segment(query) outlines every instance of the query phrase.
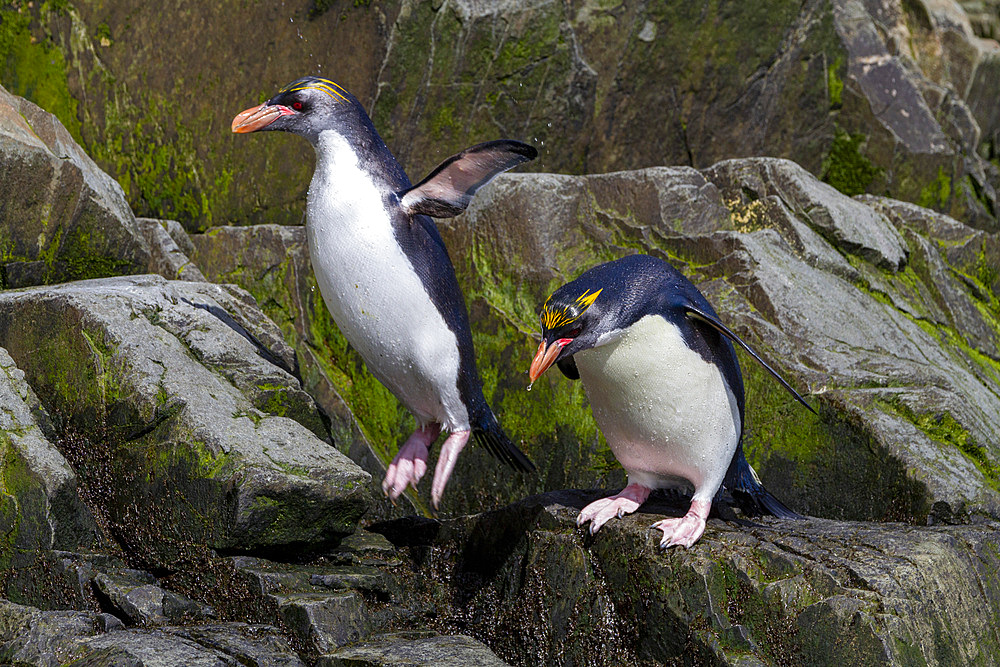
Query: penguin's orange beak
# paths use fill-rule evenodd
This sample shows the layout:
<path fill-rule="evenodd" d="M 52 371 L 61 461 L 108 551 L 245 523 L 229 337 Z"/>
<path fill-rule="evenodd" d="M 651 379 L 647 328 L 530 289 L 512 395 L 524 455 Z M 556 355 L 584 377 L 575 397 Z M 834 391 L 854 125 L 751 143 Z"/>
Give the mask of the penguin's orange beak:
<path fill-rule="evenodd" d="M 555 341 L 548 347 L 543 339 L 530 366 L 529 373 L 530 382 L 532 383 L 553 364 L 563 348 L 573 340 L 572 338 L 563 338 Z"/>
<path fill-rule="evenodd" d="M 295 113 L 292 109 L 281 105 L 270 105 L 262 104 L 242 111 L 233 119 L 231 128 L 234 133 L 249 133 L 262 129 L 284 115 L 291 115 Z"/>

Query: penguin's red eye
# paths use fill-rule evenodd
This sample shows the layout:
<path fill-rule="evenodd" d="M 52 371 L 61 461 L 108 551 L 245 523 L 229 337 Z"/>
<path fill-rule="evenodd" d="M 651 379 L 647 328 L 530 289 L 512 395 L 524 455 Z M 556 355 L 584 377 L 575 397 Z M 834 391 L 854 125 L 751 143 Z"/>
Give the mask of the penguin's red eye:
<path fill-rule="evenodd" d="M 303 104 L 299 101 L 294 101 L 291 106 L 294 110 L 299 111 L 303 108 Z"/>

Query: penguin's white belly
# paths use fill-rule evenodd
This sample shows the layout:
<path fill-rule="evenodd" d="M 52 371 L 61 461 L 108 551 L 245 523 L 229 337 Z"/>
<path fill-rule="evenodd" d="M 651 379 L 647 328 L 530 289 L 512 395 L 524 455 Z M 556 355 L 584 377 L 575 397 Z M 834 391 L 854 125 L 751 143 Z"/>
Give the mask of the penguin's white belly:
<path fill-rule="evenodd" d="M 632 325 L 616 340 L 576 354 L 575 359 L 597 422 L 617 459 L 629 474 L 630 483 L 637 482 L 653 488 L 681 486 L 685 480 L 710 501 L 721 484 L 738 443 L 741 425 L 736 400 L 717 366 L 707 362 L 684 342 L 679 329 L 659 315 L 648 315 Z"/>
<path fill-rule="evenodd" d="M 343 335 L 365 361 L 369 370 L 423 423 L 440 422 L 449 431 L 469 429 L 469 417 L 456 386 L 460 361 L 456 337 L 431 299 L 393 233 L 389 216 L 383 205 L 383 194 L 360 168 L 347 142 L 331 132 L 324 133 L 317 148 L 317 164 L 307 202 L 307 233 L 312 264 L 325 303 Z"/>

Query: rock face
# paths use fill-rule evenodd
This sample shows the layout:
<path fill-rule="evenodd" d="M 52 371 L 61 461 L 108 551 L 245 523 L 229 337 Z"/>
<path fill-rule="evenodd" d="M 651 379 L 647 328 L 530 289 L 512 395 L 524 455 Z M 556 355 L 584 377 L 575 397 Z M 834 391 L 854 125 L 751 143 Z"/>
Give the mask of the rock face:
<path fill-rule="evenodd" d="M 0 341 L 59 426 L 59 447 L 85 481 L 86 492 L 102 514 L 102 524 L 115 540 L 144 559 L 147 567 L 169 567 L 185 544 L 194 543 L 225 550 L 254 551 L 320 544 L 349 534 L 366 506 L 367 474 L 297 421 L 282 415 L 293 414 L 323 435 L 325 429 L 313 402 L 290 373 L 294 358 L 270 323 L 255 315 L 254 303 L 244 294 L 204 283 L 168 282 L 159 277 L 104 279 L 0 293 Z"/>
<path fill-rule="evenodd" d="M 534 142 L 542 156 L 531 169 L 546 172 L 593 173 L 679 163 L 703 169 L 723 159 L 762 155 L 789 158 L 847 193 L 886 194 L 943 211 L 981 228 L 997 229 L 998 148 L 1000 81 L 1000 46 L 976 33 L 962 8 L 950 0 L 824 0 L 715 3 L 709 7 L 628 1 L 570 4 L 554 1 L 486 3 L 467 0 L 362 2 L 352 6 L 301 0 L 274 7 L 219 3 L 196 7 L 175 3 L 153 8 L 119 0 L 105 3 L 61 3 L 39 9 L 33 30 L 24 14 L 9 11 L 13 47 L 5 55 L 18 93 L 56 88 L 73 98 L 62 119 L 77 124 L 87 150 L 124 184 L 130 201 L 141 214 L 180 219 L 192 231 L 233 221 L 297 223 L 311 168 L 308 146 L 294 137 L 232 137 L 227 128 L 235 111 L 265 98 L 299 75 L 321 73 L 355 91 L 415 181 L 447 156 L 480 141 L 506 136 Z M 46 65 L 57 56 L 68 64 L 62 69 Z M 279 57 L 261 57 L 261 44 Z M 975 16 L 991 14 L 980 2 Z"/>
<path fill-rule="evenodd" d="M 964 16 L 950 3 L 810 3 L 792 6 L 711 5 L 698 18 L 679 5 L 444 2 L 335 10 L 314 2 L 305 31 L 315 38 L 335 14 L 346 30 L 389 25 L 384 62 L 370 92 L 384 116 L 443 106 L 439 88 L 453 67 L 477 73 L 482 52 L 493 74 L 462 90 L 502 128 L 524 113 L 513 102 L 532 99 L 526 125 L 584 168 L 622 158 L 653 159 L 664 146 L 623 134 L 674 95 L 692 167 L 661 167 L 589 176 L 529 174 L 501 177 L 443 230 L 468 300 L 487 397 L 539 466 L 538 476 L 513 476 L 475 447 L 463 454 L 444 502 L 443 520 L 408 515 L 427 507 L 418 493 L 395 509 L 372 502 L 370 470 L 377 477 L 411 423 L 342 341 L 315 292 L 299 227 L 220 228 L 189 240 L 179 223 L 134 218 L 115 183 L 93 166 L 54 119 L 15 97 L 0 105 L 0 217 L 3 268 L 0 305 L 0 663 L 26 665 L 665 664 L 996 664 L 1000 659 L 995 623 L 1000 607 L 996 536 L 1000 527 L 1000 239 L 991 228 L 991 167 L 968 148 L 992 151 L 980 80 L 992 81 L 990 43 L 975 42 Z M 819 418 L 801 409 L 761 370 L 747 362 L 747 452 L 771 490 L 813 520 L 710 521 L 705 537 L 689 551 L 658 552 L 649 524 L 684 510 L 674 499 L 656 498 L 635 515 L 609 523 L 594 537 L 574 526 L 577 509 L 624 480 L 592 421 L 581 386 L 552 373 L 524 392 L 539 304 L 551 290 L 596 262 L 643 251 L 670 259 L 700 286 L 725 319 L 819 407 Z M 2 8 L 0 60 L 8 68 L 42 48 L 48 63 L 60 62 L 51 40 L 65 40 L 77 89 L 117 91 L 92 97 L 103 115 L 104 136 L 85 107 L 81 130 L 108 160 L 148 140 L 149 165 L 121 161 L 141 196 L 208 222 L 222 199 L 244 218 L 251 181 L 227 190 L 234 169 L 215 180 L 221 199 L 209 201 L 191 134 L 172 106 L 156 105 L 156 59 L 170 63 L 169 53 L 130 55 L 153 85 L 137 93 L 113 80 L 130 27 L 142 34 L 148 9 L 58 6 Z M 931 174 L 933 206 L 966 213 L 967 224 L 914 204 L 871 194 L 848 197 L 792 161 L 768 158 L 698 162 L 735 139 L 724 131 L 712 142 L 693 131 L 724 109 L 740 112 L 732 128 L 754 152 L 763 140 L 793 152 L 833 185 L 882 182 L 908 198 Z M 435 150 L 483 123 L 476 111 L 466 119 L 441 112 L 437 134 L 391 135 L 414 158 L 436 162 Z M 228 8 L 207 4 L 178 14 L 172 39 L 218 48 L 202 37 Z M 745 49 L 734 35 L 711 39 L 731 18 L 793 26 Z M 418 35 L 433 35 L 428 77 L 414 84 L 405 65 L 427 51 Z M 20 32 L 30 8 L 55 28 L 39 42 Z M 799 110 L 830 109 L 795 138 L 784 134 Z M 701 67 L 685 69 L 663 45 L 681 36 Z M 581 117 L 578 133 L 551 133 L 538 122 Z M 608 128 L 584 159 L 574 152 L 597 122 Z M 183 181 L 156 182 L 164 169 L 186 169 Z M 407 116 L 397 127 L 426 129 L 427 116 Z M 159 119 L 150 125 L 128 119 L 141 106 Z M 615 64 L 596 45 L 624 45 Z M 554 95 L 546 81 L 567 81 L 570 95 Z M 109 17 L 96 32 L 85 28 L 99 10 Z M 230 90 L 201 79 L 210 99 Z M 241 38 L 275 32 L 258 21 Z M 519 98 L 514 82 L 535 91 Z M 630 96 L 648 106 L 629 111 Z"/>
<path fill-rule="evenodd" d="M 76 279 L 144 272 L 150 260 L 150 249 L 117 182 L 97 167 L 55 117 L 25 99 L 12 95 L 0 86 L 0 140 L 4 149 L 0 153 L 0 199 L 5 203 L 0 212 L 0 289 Z"/>
<path fill-rule="evenodd" d="M 594 537 L 574 527 L 576 514 L 594 495 L 569 492 L 532 497 L 497 512 L 437 523 L 392 522 L 373 527 L 409 550 L 419 565 L 415 586 L 447 585 L 452 591 L 447 608 L 438 611 L 442 624 L 478 636 L 512 664 L 619 664 L 808 665 L 865 664 L 908 665 L 995 664 L 1000 651 L 991 615 L 981 611 L 996 608 L 999 593 L 995 541 L 997 525 L 934 528 L 824 521 L 784 522 L 771 519 L 747 526 L 710 521 L 704 538 L 691 550 L 658 551 L 658 533 L 647 527 L 663 516 L 680 516 L 685 508 L 664 502 L 647 503 L 642 512 L 608 524 Z M 937 601 L 923 606 L 918 599 Z"/>
<path fill-rule="evenodd" d="M 1000 357 L 997 235 L 976 230 L 940 214 L 898 201 L 871 197 L 848 198 L 788 161 L 769 159 L 725 161 L 705 170 L 662 168 L 595 176 L 505 175 L 479 194 L 466 214 L 441 227 L 466 293 L 487 394 L 504 424 L 540 466 L 537 477 L 514 476 L 472 448 L 462 458 L 443 502 L 448 511 L 465 512 L 497 506 L 549 488 L 619 487 L 625 481 L 593 424 L 581 387 L 553 372 L 527 393 L 523 374 L 533 355 L 538 307 L 553 289 L 595 263 L 640 250 L 667 258 L 697 283 L 731 326 L 820 407 L 820 419 L 802 410 L 749 359 L 743 365 L 747 383 L 748 454 L 769 487 L 801 511 L 820 516 L 855 519 L 961 520 L 1000 516 L 997 472 L 1000 404 L 996 358 Z M 274 261 L 281 259 L 281 274 L 307 275 L 304 253 L 260 255 L 261 239 L 276 233 L 272 228 L 227 228 L 194 238 L 196 261 L 212 279 L 235 280 L 253 290 L 275 318 L 293 312 L 305 322 L 287 330 L 299 346 L 315 347 L 316 331 L 327 333 L 328 351 L 313 362 L 351 407 L 385 465 L 409 430 L 391 396 L 378 404 L 350 389 L 360 363 L 325 323 L 326 312 L 309 281 L 295 285 L 253 278 L 274 273 Z M 310 309 L 279 306 L 311 303 Z"/>

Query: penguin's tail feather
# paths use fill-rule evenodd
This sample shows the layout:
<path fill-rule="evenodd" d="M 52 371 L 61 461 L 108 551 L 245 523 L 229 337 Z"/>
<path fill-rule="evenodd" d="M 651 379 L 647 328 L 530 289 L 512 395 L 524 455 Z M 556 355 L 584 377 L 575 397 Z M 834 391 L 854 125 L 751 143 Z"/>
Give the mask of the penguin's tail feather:
<path fill-rule="evenodd" d="M 801 520 L 806 518 L 789 508 L 765 489 L 756 473 L 747 461 L 741 447 L 737 452 L 727 476 L 727 485 L 741 510 L 752 516 L 769 515 L 785 519 Z"/>
<path fill-rule="evenodd" d="M 537 469 L 530 460 L 512 441 L 503 430 L 492 411 L 487 410 L 487 415 L 480 420 L 472 429 L 475 441 L 482 446 L 495 457 L 516 470 L 523 472 L 533 472 Z"/>

